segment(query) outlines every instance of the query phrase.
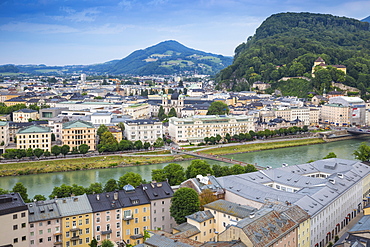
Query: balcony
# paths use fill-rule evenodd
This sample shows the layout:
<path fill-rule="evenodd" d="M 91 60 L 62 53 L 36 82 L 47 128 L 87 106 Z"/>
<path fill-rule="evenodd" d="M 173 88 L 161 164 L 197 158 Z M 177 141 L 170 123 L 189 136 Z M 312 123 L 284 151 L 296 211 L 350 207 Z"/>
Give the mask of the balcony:
<path fill-rule="evenodd" d="M 56 240 L 54 243 L 54 245 L 62 245 L 62 241 L 60 240 Z"/>
<path fill-rule="evenodd" d="M 142 234 L 138 234 L 134 235 L 131 235 L 130 238 L 136 240 L 136 239 L 140 239 L 144 237 Z"/>
<path fill-rule="evenodd" d="M 129 214 L 131 215 L 125 215 L 123 216 L 123 220 L 127 220 L 126 221 L 134 219 L 133 218 L 133 214 Z"/>
<path fill-rule="evenodd" d="M 74 226 L 74 227 L 70 229 L 71 232 L 75 232 L 80 230 L 80 229 Z"/>
<path fill-rule="evenodd" d="M 105 231 L 101 231 L 101 234 L 104 235 L 111 234 L 112 232 L 112 230 L 107 230 Z"/>
<path fill-rule="evenodd" d="M 72 241 L 77 240 L 81 239 L 80 238 L 80 236 L 79 235 L 75 235 L 73 236 L 72 236 L 70 240 Z"/>

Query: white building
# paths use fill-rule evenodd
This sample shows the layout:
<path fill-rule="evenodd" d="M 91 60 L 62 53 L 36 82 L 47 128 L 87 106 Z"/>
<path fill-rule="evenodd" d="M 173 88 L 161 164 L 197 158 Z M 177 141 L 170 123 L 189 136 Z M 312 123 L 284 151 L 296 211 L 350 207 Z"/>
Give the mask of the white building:
<path fill-rule="evenodd" d="M 204 116 L 194 116 L 186 118 L 179 118 L 173 117 L 169 119 L 169 134 L 172 140 L 176 143 L 186 142 L 194 143 L 198 143 L 203 142 L 205 137 L 210 137 L 220 135 L 221 137 L 225 137 L 227 133 L 232 136 L 236 134 L 247 133 L 251 130 L 255 131 L 254 130 L 254 124 L 252 116 L 244 116 L 210 115 Z"/>
<path fill-rule="evenodd" d="M 361 98 L 357 97 L 340 96 L 338 97 L 333 97 L 329 99 L 329 104 L 339 104 L 343 106 L 348 108 L 348 122 L 353 125 L 365 125 L 366 123 L 366 104 Z"/>
<path fill-rule="evenodd" d="M 125 122 L 124 125 L 125 125 L 124 136 L 129 140 L 133 142 L 140 140 L 144 143 L 144 142 L 148 142 L 152 144 L 159 138 L 163 138 L 163 126 L 162 122 L 148 119 L 143 119 L 139 120 L 130 120 Z"/>

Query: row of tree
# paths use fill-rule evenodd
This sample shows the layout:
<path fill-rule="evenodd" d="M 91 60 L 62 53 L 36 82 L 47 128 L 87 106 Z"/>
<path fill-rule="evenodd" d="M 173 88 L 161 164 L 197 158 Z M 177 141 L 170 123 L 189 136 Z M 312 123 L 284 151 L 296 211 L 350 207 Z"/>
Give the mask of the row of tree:
<path fill-rule="evenodd" d="M 61 154 L 65 156 L 70 153 L 73 154 L 86 154 L 89 150 L 89 146 L 86 144 L 81 144 L 81 145 L 77 147 L 73 147 L 71 151 L 69 145 L 65 145 L 61 146 L 55 145 L 51 148 L 51 152 L 38 148 L 34 149 L 31 148 L 27 149 L 6 149 L 5 153 L 1 155 L 6 159 L 21 159 L 25 157 L 31 157 L 29 158 L 35 157 L 39 158 L 42 156 L 47 157 L 51 156 L 51 154 L 56 156 L 56 157 Z"/>
<path fill-rule="evenodd" d="M 215 136 L 207 137 L 204 138 L 204 143 L 199 144 L 199 145 L 210 144 L 212 145 L 221 143 L 222 139 L 224 143 L 240 142 L 245 141 L 249 141 L 257 139 L 273 137 L 274 136 L 283 136 L 287 135 L 300 133 L 304 133 L 308 132 L 308 126 L 303 126 L 303 128 L 295 126 L 287 128 L 282 128 L 275 130 L 271 130 L 267 129 L 263 131 L 253 132 L 255 131 L 249 131 L 248 133 L 244 133 L 236 134 L 232 136 L 228 133 L 226 134 L 224 138 L 222 138 L 219 134 Z"/>

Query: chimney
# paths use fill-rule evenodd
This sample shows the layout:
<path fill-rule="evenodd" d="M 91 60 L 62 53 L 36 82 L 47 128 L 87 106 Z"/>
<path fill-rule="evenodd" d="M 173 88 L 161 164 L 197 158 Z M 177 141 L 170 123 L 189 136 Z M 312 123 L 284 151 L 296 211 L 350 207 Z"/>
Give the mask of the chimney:
<path fill-rule="evenodd" d="M 98 195 L 100 194 L 96 195 L 96 198 L 99 202 L 100 198 L 100 195 Z"/>
<path fill-rule="evenodd" d="M 114 200 L 118 200 L 118 192 L 114 192 Z"/>
<path fill-rule="evenodd" d="M 251 214 L 250 212 L 249 218 L 251 218 L 251 219 L 255 217 L 255 213 L 253 211 Z"/>

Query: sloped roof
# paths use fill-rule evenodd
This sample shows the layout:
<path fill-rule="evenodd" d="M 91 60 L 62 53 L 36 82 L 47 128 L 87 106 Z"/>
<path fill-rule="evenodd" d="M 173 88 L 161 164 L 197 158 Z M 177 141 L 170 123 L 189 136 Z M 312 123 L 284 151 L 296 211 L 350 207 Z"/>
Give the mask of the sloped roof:
<path fill-rule="evenodd" d="M 76 121 L 72 121 L 63 123 L 63 129 L 81 128 L 95 128 L 93 124 L 82 120 L 74 120 Z"/>
<path fill-rule="evenodd" d="M 29 203 L 27 203 L 29 214 L 29 222 L 34 222 L 47 220 L 52 219 L 60 218 L 62 216 L 61 215 L 57 206 L 54 199 L 52 200 L 40 201 Z"/>
<path fill-rule="evenodd" d="M 82 214 L 89 213 L 93 212 L 89 201 L 86 194 L 85 194 L 83 195 L 82 195 L 70 197 L 58 199 L 56 200 L 60 213 L 62 217 L 76 215 Z"/>
<path fill-rule="evenodd" d="M 242 218 L 249 217 L 250 213 L 251 213 L 257 210 L 257 209 L 246 205 L 242 205 L 224 200 L 221 199 L 204 205 L 205 208 L 213 210 L 231 215 L 238 218 Z"/>
<path fill-rule="evenodd" d="M 38 133 L 47 133 L 51 132 L 50 128 L 48 127 L 41 126 L 37 125 L 31 125 L 26 127 L 25 127 L 21 129 L 17 132 L 17 134 L 21 134 Z"/>

